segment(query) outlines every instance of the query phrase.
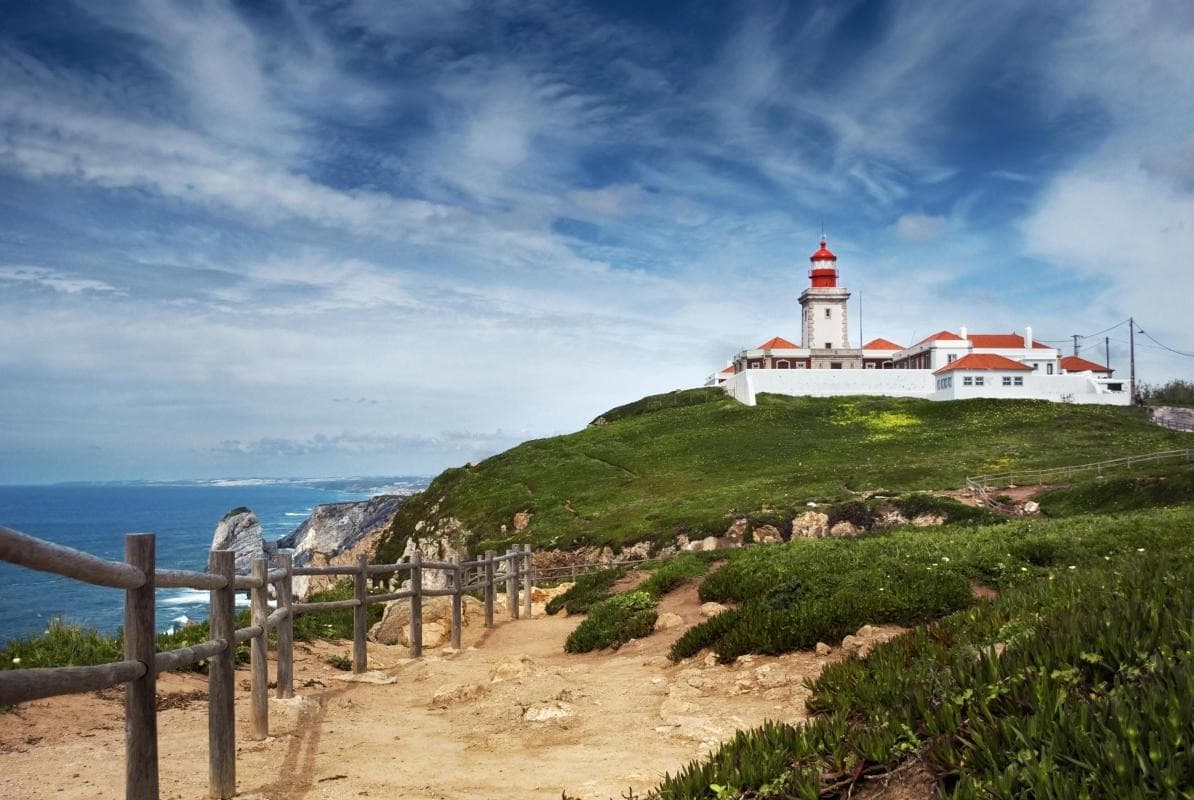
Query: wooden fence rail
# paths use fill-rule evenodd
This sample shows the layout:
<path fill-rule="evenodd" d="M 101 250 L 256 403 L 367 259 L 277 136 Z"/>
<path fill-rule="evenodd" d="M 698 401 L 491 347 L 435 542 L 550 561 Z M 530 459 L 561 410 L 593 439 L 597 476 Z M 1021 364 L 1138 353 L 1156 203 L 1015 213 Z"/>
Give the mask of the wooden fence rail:
<path fill-rule="evenodd" d="M 1072 479 L 1077 475 L 1093 472 L 1099 476 L 1110 470 L 1128 467 L 1138 464 L 1180 460 L 1188 462 L 1194 461 L 1194 447 L 1128 456 L 1076 465 L 1037 469 L 1018 470 L 966 478 L 966 487 L 981 504 L 1006 513 L 1015 513 L 1016 507 L 996 500 L 992 495 L 992 490 L 1017 485 L 1032 485 Z"/>
<path fill-rule="evenodd" d="M 264 558 L 253 562 L 250 576 L 235 575 L 233 551 L 211 551 L 207 572 L 156 569 L 154 534 L 126 534 L 125 562 L 110 561 L 0 526 L 0 560 L 93 584 L 125 590 L 123 661 L 93 666 L 0 670 L 0 706 L 125 685 L 126 799 L 155 800 L 159 795 L 155 675 L 208 660 L 209 796 L 228 799 L 236 794 L 234 674 L 236 644 L 250 642 L 250 737 L 266 739 L 269 727 L 267 650 L 270 630 L 277 631 L 276 697 L 293 697 L 293 624 L 297 615 L 349 608 L 353 610 L 353 672 L 367 670 L 367 606 L 407 598 L 411 604 L 410 655 L 416 658 L 422 654 L 422 598 L 438 596 L 452 597 L 452 646 L 459 649 L 464 593 L 483 592 L 486 628 L 494 626 L 493 609 L 498 586 L 504 583 L 511 620 L 519 617 L 519 590 L 525 615 L 530 619 L 535 570 L 530 546 L 515 546 L 499 557 L 490 551 L 478 560 L 423 561 L 417 549 L 408 562 L 369 565 L 363 556 L 352 566 L 295 568 L 289 553 L 280 554 L 273 570 Z M 210 591 L 209 642 L 156 654 L 155 593 L 157 588 L 185 588 Z M 350 600 L 309 603 L 294 603 L 290 586 L 295 575 L 340 575 L 353 578 L 354 597 Z M 369 575 L 410 573 L 410 589 L 370 596 L 367 589 Z M 247 590 L 250 596 L 250 626 L 236 630 L 235 592 Z M 423 577 L 428 569 L 446 574 L 444 589 L 424 588 Z M 274 611 L 267 605 L 271 591 L 278 598 Z"/>

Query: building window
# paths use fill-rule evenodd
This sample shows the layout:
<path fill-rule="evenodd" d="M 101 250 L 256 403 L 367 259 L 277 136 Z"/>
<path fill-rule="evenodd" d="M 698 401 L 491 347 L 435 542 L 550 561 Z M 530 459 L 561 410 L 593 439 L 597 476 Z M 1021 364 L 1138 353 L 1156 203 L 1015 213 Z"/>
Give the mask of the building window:
<path fill-rule="evenodd" d="M 976 376 L 974 379 L 974 386 L 984 386 L 984 377 Z"/>
<path fill-rule="evenodd" d="M 957 358 L 957 354 L 949 354 L 947 357 L 947 363 L 953 363 Z"/>
<path fill-rule="evenodd" d="M 974 380 L 971 376 L 967 376 L 963 378 L 963 386 L 970 386 L 974 384 Z"/>
<path fill-rule="evenodd" d="M 842 369 L 842 363 L 840 362 L 831 362 L 830 367 L 832 369 L 838 369 L 838 370 Z"/>
<path fill-rule="evenodd" d="M 1023 376 L 1016 376 L 1014 379 L 1014 386 L 1023 386 Z"/>
<path fill-rule="evenodd" d="M 786 360 L 777 360 L 775 363 L 775 368 L 780 369 L 790 369 L 790 362 Z"/>
<path fill-rule="evenodd" d="M 832 343 L 830 342 L 825 342 L 824 349 L 832 349 Z"/>
<path fill-rule="evenodd" d="M 1054 367 L 1052 363 L 1050 363 L 1046 365 L 1046 372 L 1051 375 L 1054 374 Z"/>
<path fill-rule="evenodd" d="M 747 368 L 754 369 L 760 368 L 760 361 L 750 361 Z"/>
<path fill-rule="evenodd" d="M 825 317 L 826 319 L 830 319 L 832 315 L 831 313 L 831 309 L 829 308 L 825 308 Z"/>
<path fill-rule="evenodd" d="M 1003 376 L 1002 381 L 1002 386 L 1012 386 L 1012 378 L 1009 376 Z"/>
<path fill-rule="evenodd" d="M 798 362 L 794 365 L 796 369 L 804 369 L 807 365 L 803 362 Z"/>
<path fill-rule="evenodd" d="M 868 369 L 875 369 L 875 365 L 873 362 L 869 362 L 865 364 L 865 368 Z"/>

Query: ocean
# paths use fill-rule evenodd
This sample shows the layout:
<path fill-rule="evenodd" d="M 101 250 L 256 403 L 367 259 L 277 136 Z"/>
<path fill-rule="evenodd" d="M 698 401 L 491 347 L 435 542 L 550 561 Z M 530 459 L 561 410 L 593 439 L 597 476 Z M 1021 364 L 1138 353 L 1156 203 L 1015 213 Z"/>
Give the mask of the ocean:
<path fill-rule="evenodd" d="M 274 540 L 298 527 L 317 504 L 367 499 L 381 493 L 410 493 L 426 486 L 424 477 L 304 481 L 238 480 L 177 483 L 81 484 L 38 486 L 0 486 L 0 525 L 112 560 L 123 560 L 124 533 L 149 531 L 157 535 L 157 563 L 160 568 L 204 569 L 215 526 L 228 510 L 246 505 L 258 515 L 266 540 Z M 122 592 L 0 562 L 0 642 L 42 633 L 54 617 L 112 634 L 122 623 Z M 179 624 L 183 617 L 199 621 L 207 617 L 208 592 L 179 589 L 158 590 L 156 614 L 159 632 Z"/>

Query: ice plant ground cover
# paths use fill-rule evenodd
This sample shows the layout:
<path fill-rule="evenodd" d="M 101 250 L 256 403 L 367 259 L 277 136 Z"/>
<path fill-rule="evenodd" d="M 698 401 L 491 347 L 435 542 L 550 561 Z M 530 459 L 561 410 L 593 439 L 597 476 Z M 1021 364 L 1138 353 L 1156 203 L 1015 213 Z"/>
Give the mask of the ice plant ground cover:
<path fill-rule="evenodd" d="M 1008 525 L 984 529 L 897 532 L 860 541 L 788 544 L 771 567 L 753 551 L 746 551 L 705 581 L 709 596 L 741 599 L 779 576 L 816 583 L 841 568 L 853 569 L 876 558 L 887 568 L 899 564 L 937 576 L 945 586 L 978 578 L 1002 590 L 996 601 L 968 600 L 965 607 L 875 648 L 864 661 L 854 657 L 826 668 L 810 686 L 812 721 L 799 728 L 778 724 L 740 733 L 709 758 L 665 779 L 651 796 L 663 800 L 686 798 L 815 798 L 848 796 L 856 783 L 916 759 L 930 772 L 947 796 L 962 798 L 1191 797 L 1194 785 L 1194 508 L 1184 508 Z M 716 646 L 750 624 L 741 610 L 710 620 Z M 773 646 L 790 635 L 785 627 L 766 638 L 767 624 L 732 641 Z M 832 618 L 796 613 L 802 624 L 832 625 Z M 831 607 L 805 595 L 805 602 L 829 612 Z M 803 593 L 792 591 L 796 608 Z"/>

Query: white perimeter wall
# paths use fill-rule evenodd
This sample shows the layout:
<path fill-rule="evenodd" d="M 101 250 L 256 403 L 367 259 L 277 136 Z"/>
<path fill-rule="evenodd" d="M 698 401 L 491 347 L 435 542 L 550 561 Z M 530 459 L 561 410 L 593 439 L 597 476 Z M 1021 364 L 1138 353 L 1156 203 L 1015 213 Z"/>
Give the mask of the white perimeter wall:
<path fill-rule="evenodd" d="M 755 406 L 757 393 L 821 397 L 859 395 L 926 398 L 936 400 L 949 400 L 981 397 L 1017 399 L 1034 399 L 1085 404 L 1130 405 L 1130 392 L 1109 392 L 1097 380 L 1085 375 L 1053 375 L 1010 373 L 1024 377 L 1024 386 L 1002 386 L 1002 373 L 984 372 L 985 386 L 962 386 L 962 376 L 953 371 L 954 384 L 951 388 L 937 391 L 935 377 L 930 370 L 803 369 L 799 370 L 753 369 L 740 372 L 729 378 L 724 385 L 725 392 L 743 404 Z"/>
<path fill-rule="evenodd" d="M 826 369 L 783 370 L 777 369 L 748 369 L 734 375 L 723 385 L 728 395 L 747 405 L 755 405 L 755 395 L 759 393 L 772 393 L 793 396 L 826 397 L 848 395 L 867 395 L 929 398 L 936 390 L 936 381 L 930 370 Z"/>

